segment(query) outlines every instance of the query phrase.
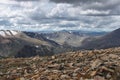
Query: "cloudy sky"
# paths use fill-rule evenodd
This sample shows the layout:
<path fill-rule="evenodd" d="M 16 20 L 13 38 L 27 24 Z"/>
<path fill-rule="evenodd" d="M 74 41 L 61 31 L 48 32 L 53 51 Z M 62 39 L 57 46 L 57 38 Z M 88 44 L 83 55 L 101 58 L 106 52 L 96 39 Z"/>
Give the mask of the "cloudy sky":
<path fill-rule="evenodd" d="M 0 0 L 0 29 L 4 29 L 21 30 L 32 30 L 36 31 L 36 30 L 40 31 L 47 30 L 87 30 L 106 31 L 110 31 L 115 29 L 120 28 L 120 0 Z"/>

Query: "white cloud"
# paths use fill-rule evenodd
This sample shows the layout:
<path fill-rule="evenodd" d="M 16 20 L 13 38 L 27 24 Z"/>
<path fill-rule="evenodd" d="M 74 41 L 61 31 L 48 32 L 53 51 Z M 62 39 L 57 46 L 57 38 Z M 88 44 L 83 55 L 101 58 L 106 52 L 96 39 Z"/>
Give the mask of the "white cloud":
<path fill-rule="evenodd" d="M 49 14 L 48 12 L 48 17 L 56 17 L 54 16 L 58 17 L 62 17 L 67 16 L 69 15 L 68 10 L 70 7 L 71 9 L 71 5 L 69 4 L 56 4 L 56 5 L 50 12 Z"/>

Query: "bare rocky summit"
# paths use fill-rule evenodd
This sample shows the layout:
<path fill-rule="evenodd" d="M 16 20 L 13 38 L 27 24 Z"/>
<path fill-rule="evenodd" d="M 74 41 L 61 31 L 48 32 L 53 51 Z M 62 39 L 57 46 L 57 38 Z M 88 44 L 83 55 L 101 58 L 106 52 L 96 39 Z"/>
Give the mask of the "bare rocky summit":
<path fill-rule="evenodd" d="M 39 57 L 39 56 L 28 58 L 13 58 L 1 59 L 0 62 L 0 80 L 120 80 L 120 48 L 109 48 L 111 49 L 99 50 L 94 50 L 90 51 L 86 50 L 87 51 L 68 52 L 63 54 L 55 55 L 47 57 Z"/>

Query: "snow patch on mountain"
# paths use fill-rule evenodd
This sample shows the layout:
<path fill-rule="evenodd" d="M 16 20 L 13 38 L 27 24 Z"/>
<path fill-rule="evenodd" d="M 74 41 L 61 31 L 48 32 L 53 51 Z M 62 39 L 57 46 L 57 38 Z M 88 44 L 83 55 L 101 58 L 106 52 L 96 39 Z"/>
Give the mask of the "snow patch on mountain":
<path fill-rule="evenodd" d="M 19 32 L 18 31 L 10 30 L 0 30 L 0 36 L 4 37 L 13 36 L 17 35 Z"/>

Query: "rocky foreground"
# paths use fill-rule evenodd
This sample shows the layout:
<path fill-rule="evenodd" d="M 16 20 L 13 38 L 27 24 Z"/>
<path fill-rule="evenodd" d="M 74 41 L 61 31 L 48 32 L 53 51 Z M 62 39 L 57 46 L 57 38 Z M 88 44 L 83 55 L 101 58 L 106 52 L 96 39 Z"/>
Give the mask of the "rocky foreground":
<path fill-rule="evenodd" d="M 58 55 L 51 56 L 47 57 L 39 57 L 39 56 L 28 58 L 15 58 L 1 59 L 0 62 L 0 80 L 120 80 L 120 48 L 116 48 L 112 49 L 101 50 L 85 51 L 70 52 Z"/>

